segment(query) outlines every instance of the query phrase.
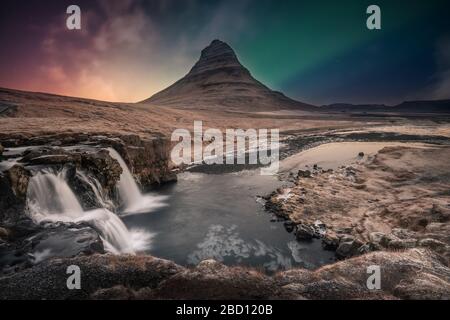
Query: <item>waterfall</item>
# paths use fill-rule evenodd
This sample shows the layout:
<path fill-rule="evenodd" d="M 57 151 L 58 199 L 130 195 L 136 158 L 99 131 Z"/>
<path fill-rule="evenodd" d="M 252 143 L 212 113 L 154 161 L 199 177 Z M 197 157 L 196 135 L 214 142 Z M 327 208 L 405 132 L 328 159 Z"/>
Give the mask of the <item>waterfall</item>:
<path fill-rule="evenodd" d="M 86 174 L 82 171 L 77 170 L 76 174 L 79 179 L 85 183 L 90 186 L 91 190 L 93 191 L 98 203 L 100 203 L 103 208 L 106 208 L 112 211 L 115 207 L 114 203 L 111 201 L 103 191 L 103 189 L 99 181 L 95 178 Z"/>
<path fill-rule="evenodd" d="M 112 148 L 108 148 L 111 157 L 117 160 L 122 168 L 122 172 L 118 186 L 119 195 L 124 204 L 125 208 L 123 212 L 126 215 L 150 212 L 156 209 L 167 205 L 164 201 L 168 198 L 164 196 L 157 196 L 149 194 L 144 195 L 142 194 L 129 169 L 125 162 L 118 152 Z"/>
<path fill-rule="evenodd" d="M 53 172 L 49 169 L 35 174 L 30 181 L 27 194 L 28 213 L 35 222 L 39 223 L 43 221 L 60 222 L 84 222 L 90 225 L 99 232 L 101 238 L 107 251 L 114 253 L 131 253 L 144 250 L 148 247 L 151 238 L 150 234 L 140 231 L 133 230 L 129 231 L 120 218 L 108 209 L 103 208 L 87 211 L 83 210 L 77 198 L 67 183 L 64 170 L 58 173 Z M 101 191 L 97 190 L 93 192 L 99 196 Z M 95 189 L 95 183 L 90 185 Z"/>

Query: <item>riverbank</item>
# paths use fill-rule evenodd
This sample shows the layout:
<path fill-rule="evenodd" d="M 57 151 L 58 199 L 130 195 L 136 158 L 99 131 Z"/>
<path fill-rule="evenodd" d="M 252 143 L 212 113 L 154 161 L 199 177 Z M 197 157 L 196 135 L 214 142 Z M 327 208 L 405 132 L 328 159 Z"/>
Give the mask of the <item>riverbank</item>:
<path fill-rule="evenodd" d="M 396 251 L 419 247 L 427 248 L 442 256 L 448 266 L 450 255 L 450 193 L 449 162 L 445 160 L 450 156 L 450 148 L 446 146 L 393 146 L 383 148 L 370 160 L 339 167 L 338 169 L 324 170 L 317 166 L 299 170 L 294 179 L 294 184 L 288 188 L 281 188 L 267 197 L 266 208 L 286 220 L 292 225 L 299 240 L 306 241 L 320 237 L 325 248 L 335 251 L 338 258 L 346 258 L 378 250 Z"/>
<path fill-rule="evenodd" d="M 395 252 L 375 252 L 326 266 L 314 271 L 303 269 L 293 269 L 268 276 L 253 269 L 238 267 L 228 267 L 213 260 L 202 261 L 194 268 L 184 268 L 172 262 L 148 256 L 126 256 L 98 255 L 68 259 L 56 259 L 44 262 L 30 269 L 0 279 L 0 299 L 197 299 L 366 299 L 448 299 L 450 295 L 450 270 L 438 255 L 426 249 L 410 249 L 405 251 Z M 68 290 L 66 286 L 66 270 L 69 265 L 78 265 L 82 271 L 80 290 Z M 366 285 L 368 275 L 367 268 L 372 265 L 381 265 L 381 290 L 369 290 Z"/>

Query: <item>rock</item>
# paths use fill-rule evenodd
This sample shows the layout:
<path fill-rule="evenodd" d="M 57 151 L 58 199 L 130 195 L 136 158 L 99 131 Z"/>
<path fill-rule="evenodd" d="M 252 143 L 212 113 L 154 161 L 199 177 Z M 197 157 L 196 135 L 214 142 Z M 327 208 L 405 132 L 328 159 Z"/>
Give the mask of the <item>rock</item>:
<path fill-rule="evenodd" d="M 371 243 L 376 244 L 378 245 L 386 235 L 384 233 L 380 232 L 373 232 L 369 234 L 369 239 Z"/>
<path fill-rule="evenodd" d="M 212 260 L 203 261 L 195 268 L 184 268 L 169 261 L 144 255 L 132 256 L 95 255 L 45 261 L 28 269 L 0 278 L 0 299 L 170 299 L 351 299 L 450 299 L 450 270 L 438 255 L 427 249 L 411 249 L 400 252 L 391 252 L 379 251 L 340 261 L 312 271 L 299 268 L 280 272 L 272 276 L 262 274 L 252 269 L 240 267 L 229 267 Z M 65 285 L 67 278 L 66 270 L 69 265 L 78 265 L 83 271 L 83 278 L 89 280 L 83 282 L 82 290 L 67 290 Z M 379 265 L 382 271 L 381 290 L 369 290 L 366 285 L 367 277 L 367 266 Z"/>
<path fill-rule="evenodd" d="M 14 224 L 21 220 L 27 218 L 24 213 L 26 202 L 26 196 L 29 180 L 31 175 L 29 171 L 19 165 L 15 165 L 5 172 L 0 172 L 0 221 L 3 225 Z"/>
<path fill-rule="evenodd" d="M 18 165 L 15 165 L 5 172 L 8 178 L 13 192 L 14 192 L 15 196 L 25 201 L 27 192 L 29 180 L 31 176 L 31 174 L 28 170 L 23 167 Z"/>
<path fill-rule="evenodd" d="M 311 171 L 309 170 L 299 170 L 297 176 L 303 178 L 307 178 L 311 177 Z"/>
<path fill-rule="evenodd" d="M 4 146 L 3 148 L 2 144 L 0 144 L 0 159 L 4 151 Z"/>
<path fill-rule="evenodd" d="M 89 256 L 81 256 L 73 258 L 57 259 L 48 260 L 38 264 L 29 269 L 18 272 L 7 277 L 0 277 L 0 300 L 5 299 L 88 299 L 98 290 L 121 285 L 131 288 L 155 288 L 160 283 L 185 269 L 169 261 L 148 256 L 117 255 L 93 255 Z M 68 290 L 65 284 L 67 280 L 66 268 L 71 265 L 79 266 L 83 273 L 83 278 L 87 280 L 82 282 L 82 290 Z M 31 288 L 40 288 L 37 291 Z"/>
<path fill-rule="evenodd" d="M 339 259 L 343 259 L 351 257 L 359 254 L 359 249 L 363 244 L 358 240 L 351 240 L 343 241 L 341 240 L 338 247 L 336 251 L 336 255 Z"/>
<path fill-rule="evenodd" d="M 393 249 L 404 249 L 413 248 L 416 246 L 417 242 L 417 240 L 415 239 L 400 239 L 398 240 L 393 240 L 388 243 L 388 248 Z"/>
<path fill-rule="evenodd" d="M 432 238 L 426 238 L 418 241 L 417 245 L 421 247 L 424 247 L 432 249 L 438 251 L 438 252 L 443 250 L 446 248 L 446 244 L 442 242 Z"/>
<path fill-rule="evenodd" d="M 364 157 L 365 153 L 364 155 L 364 152 L 359 152 L 358 155 L 360 157 Z"/>
<path fill-rule="evenodd" d="M 325 250 L 334 251 L 338 248 L 339 244 L 339 239 L 336 234 L 331 232 L 327 232 L 324 236 L 322 240 L 322 246 Z"/>
<path fill-rule="evenodd" d="M 450 219 L 450 209 L 449 207 L 445 207 L 441 205 L 435 204 L 433 204 L 431 210 L 431 216 L 433 221 L 436 222 L 442 222 L 440 223 L 448 222 Z"/>
<path fill-rule="evenodd" d="M 295 228 L 295 223 L 293 223 L 293 222 L 289 220 L 284 222 L 284 226 L 287 232 L 292 233 Z"/>
<path fill-rule="evenodd" d="M 317 220 L 315 221 L 314 222 L 314 229 L 316 234 L 320 236 L 323 236 L 326 232 L 326 226 L 321 220 Z"/>
<path fill-rule="evenodd" d="M 297 240 L 310 240 L 316 236 L 316 234 L 314 228 L 310 226 L 303 224 L 298 224 L 296 227 L 295 235 L 296 235 Z"/>
<path fill-rule="evenodd" d="M 1 227 L 0 228 L 0 239 L 6 240 L 10 235 L 10 231 L 8 229 Z"/>

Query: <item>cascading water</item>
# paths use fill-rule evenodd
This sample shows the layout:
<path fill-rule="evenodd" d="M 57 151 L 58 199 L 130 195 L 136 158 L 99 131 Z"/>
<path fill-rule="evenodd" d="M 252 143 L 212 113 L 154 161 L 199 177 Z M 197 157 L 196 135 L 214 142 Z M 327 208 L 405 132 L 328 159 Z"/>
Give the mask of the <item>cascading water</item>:
<path fill-rule="evenodd" d="M 158 208 L 166 206 L 164 201 L 168 198 L 164 196 L 157 196 L 148 194 L 144 195 L 141 192 L 125 162 L 118 152 L 111 148 L 107 148 L 111 157 L 118 161 L 122 169 L 122 173 L 118 185 L 118 189 L 121 200 L 124 202 L 125 208 L 123 212 L 126 215 L 149 212 Z"/>
<path fill-rule="evenodd" d="M 97 179 L 89 175 L 88 175 L 81 171 L 77 170 L 76 174 L 79 179 L 88 185 L 89 185 L 95 196 L 99 204 L 104 208 L 106 208 L 112 211 L 115 207 L 114 203 L 107 197 L 103 191 L 101 185 Z"/>
<path fill-rule="evenodd" d="M 38 173 L 32 177 L 29 184 L 27 198 L 28 208 L 28 212 L 33 220 L 38 223 L 43 221 L 60 222 L 85 222 L 90 225 L 99 232 L 106 250 L 113 253 L 131 253 L 144 250 L 149 246 L 151 235 L 147 232 L 128 230 L 119 217 L 107 209 L 103 208 L 87 211 L 83 210 L 78 200 L 66 181 L 64 170 L 58 173 L 47 170 Z M 100 191 L 96 190 L 93 194 L 100 195 Z M 95 188 L 94 183 L 90 186 Z"/>

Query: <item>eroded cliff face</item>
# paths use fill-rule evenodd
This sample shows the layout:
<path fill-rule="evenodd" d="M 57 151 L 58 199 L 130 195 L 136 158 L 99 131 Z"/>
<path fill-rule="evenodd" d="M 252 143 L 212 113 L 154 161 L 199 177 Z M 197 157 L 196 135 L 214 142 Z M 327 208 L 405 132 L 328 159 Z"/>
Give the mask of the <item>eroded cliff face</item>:
<path fill-rule="evenodd" d="M 29 146 L 47 146 L 50 148 L 70 146 L 89 146 L 101 148 L 110 147 L 114 148 L 122 157 L 129 167 L 139 184 L 145 189 L 168 182 L 176 181 L 176 175 L 170 171 L 170 141 L 162 135 L 156 134 L 145 137 L 133 134 L 128 135 L 124 135 L 76 133 L 65 133 L 63 134 L 55 134 L 32 136 L 22 134 L 0 135 L 0 139 L 1 145 L 6 148 L 10 147 Z M 48 159 L 48 161 L 55 161 L 59 163 L 80 162 L 79 159 L 61 157 L 57 158 Z M 62 154 L 61 150 L 49 150 L 45 154 Z M 84 163 L 80 165 L 88 170 L 91 166 L 90 163 Z M 35 160 L 44 166 L 46 159 Z M 62 152 L 67 155 L 70 152 Z M 109 173 L 105 171 L 103 173 L 108 175 Z"/>
<path fill-rule="evenodd" d="M 27 194 L 32 176 L 43 170 L 50 170 L 56 173 L 63 173 L 68 185 L 78 199 L 83 210 L 89 210 L 119 206 L 120 202 L 117 186 L 123 170 L 118 160 L 112 157 L 107 148 L 114 148 L 122 157 L 137 181 L 141 184 L 141 190 L 167 182 L 176 180 L 176 175 L 171 172 L 169 166 L 169 143 L 163 136 L 140 137 L 136 135 L 95 135 L 82 133 L 76 134 L 65 133 L 36 136 L 29 136 L 21 134 L 11 135 L 0 134 L 0 161 L 4 161 L 0 171 L 0 274 L 14 272 L 30 267 L 40 259 L 35 253 L 41 242 L 50 239 L 64 239 L 74 245 L 66 251 L 68 257 L 81 254 L 104 253 L 103 243 L 96 228 L 84 223 L 43 223 L 37 224 L 27 215 Z M 98 183 L 93 189 L 92 182 Z M 101 197 L 96 194 L 97 190 L 101 193 Z M 21 148 L 10 150 L 16 146 Z"/>

